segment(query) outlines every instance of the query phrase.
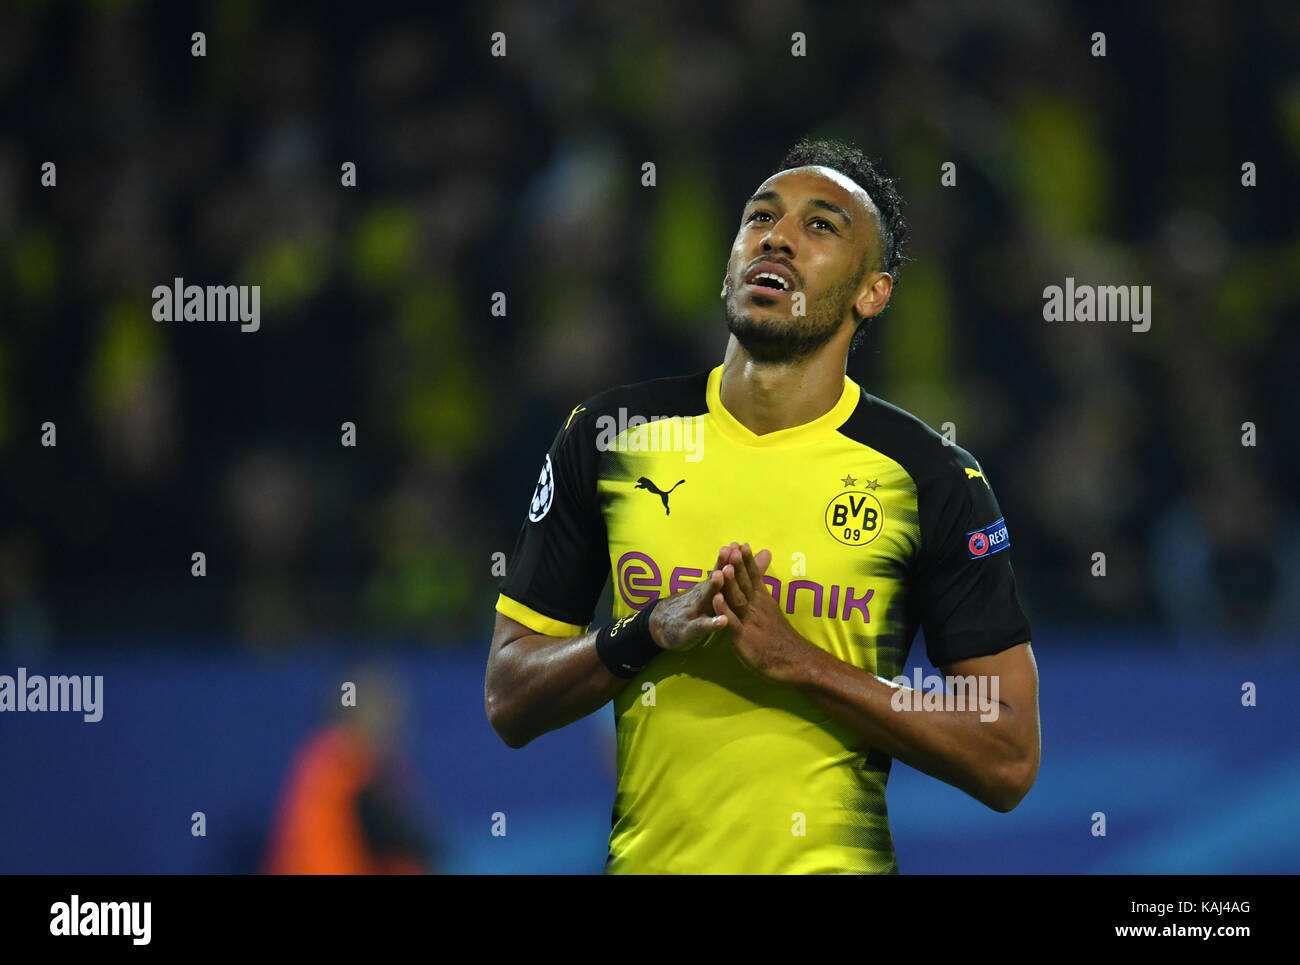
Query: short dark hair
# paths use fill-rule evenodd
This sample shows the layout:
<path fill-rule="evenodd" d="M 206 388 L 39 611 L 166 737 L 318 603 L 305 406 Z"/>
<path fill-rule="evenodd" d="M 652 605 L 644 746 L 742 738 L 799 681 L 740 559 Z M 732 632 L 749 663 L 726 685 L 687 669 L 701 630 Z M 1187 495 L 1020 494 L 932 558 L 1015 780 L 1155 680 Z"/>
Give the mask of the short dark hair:
<path fill-rule="evenodd" d="M 857 147 L 835 139 L 811 139 L 806 137 L 801 139 L 788 150 L 772 174 L 798 167 L 821 166 L 834 170 L 852 179 L 867 193 L 880 212 L 879 231 L 881 245 L 875 269 L 890 274 L 896 285 L 901 265 L 909 259 L 903 249 L 909 239 L 909 229 L 902 211 L 903 201 L 892 178 L 884 171 L 879 162 L 869 158 Z M 865 326 L 860 322 L 853 339 L 852 348 L 856 349 L 865 339 Z M 870 268 L 865 260 L 859 278 Z"/>

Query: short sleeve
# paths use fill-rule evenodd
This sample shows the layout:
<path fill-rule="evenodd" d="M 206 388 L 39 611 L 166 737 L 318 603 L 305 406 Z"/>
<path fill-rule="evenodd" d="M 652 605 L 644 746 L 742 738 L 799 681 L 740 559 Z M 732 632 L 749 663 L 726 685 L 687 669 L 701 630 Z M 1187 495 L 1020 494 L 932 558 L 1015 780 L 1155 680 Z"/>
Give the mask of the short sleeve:
<path fill-rule="evenodd" d="M 927 657 L 938 668 L 959 660 L 996 653 L 1030 640 L 1030 627 L 1018 599 L 1010 558 L 1010 531 L 991 488 L 977 462 L 958 448 L 953 459 L 919 496 L 921 501 L 922 544 L 915 586 L 920 622 L 926 636 Z"/>
<path fill-rule="evenodd" d="M 537 632 L 557 636 L 571 636 L 583 633 L 592 618 L 609 570 L 605 526 L 597 501 L 598 450 L 585 406 L 579 405 L 570 415 L 544 458 L 534 491 L 503 580 L 496 610 Z"/>

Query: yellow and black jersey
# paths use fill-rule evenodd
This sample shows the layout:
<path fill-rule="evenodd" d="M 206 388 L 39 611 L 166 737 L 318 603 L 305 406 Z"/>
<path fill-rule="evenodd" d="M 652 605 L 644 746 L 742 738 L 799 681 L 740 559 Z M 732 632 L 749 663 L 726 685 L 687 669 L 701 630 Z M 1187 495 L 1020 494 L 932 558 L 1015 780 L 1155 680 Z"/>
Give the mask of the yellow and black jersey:
<path fill-rule="evenodd" d="M 615 619 L 706 578 L 720 547 L 735 540 L 773 553 L 765 582 L 796 631 L 836 657 L 888 680 L 900 675 L 917 627 L 924 629 L 929 659 L 936 666 L 1004 650 L 1031 639 L 1009 561 L 1007 528 L 988 481 L 973 457 L 906 412 L 863 391 L 847 376 L 835 407 L 808 424 L 760 435 L 748 430 L 720 403 L 721 365 L 709 372 L 618 387 L 587 400 L 570 413 L 547 455 L 501 589 L 497 610 L 538 632 L 565 637 L 585 632 L 608 577 L 612 579 Z M 610 873 L 890 873 L 898 871 L 886 811 L 886 784 L 891 760 L 833 720 L 800 691 L 759 678 L 734 656 L 723 630 L 685 653 L 661 652 L 616 698 L 618 778 L 606 870 Z"/>

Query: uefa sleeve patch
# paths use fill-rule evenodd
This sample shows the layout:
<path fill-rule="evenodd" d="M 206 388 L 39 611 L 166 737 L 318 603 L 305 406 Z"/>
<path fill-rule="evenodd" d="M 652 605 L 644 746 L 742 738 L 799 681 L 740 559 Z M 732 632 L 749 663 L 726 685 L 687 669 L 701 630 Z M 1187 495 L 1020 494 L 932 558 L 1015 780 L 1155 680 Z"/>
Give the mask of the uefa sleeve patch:
<path fill-rule="evenodd" d="M 549 452 L 545 459 L 530 505 L 528 519 L 533 522 L 540 522 L 550 510 L 554 496 L 555 483 L 551 460 Z"/>
<path fill-rule="evenodd" d="M 1005 549 L 1009 546 L 1009 537 L 1004 517 L 983 528 L 970 532 L 966 534 L 968 552 L 971 559 L 977 559 L 992 555 Z"/>

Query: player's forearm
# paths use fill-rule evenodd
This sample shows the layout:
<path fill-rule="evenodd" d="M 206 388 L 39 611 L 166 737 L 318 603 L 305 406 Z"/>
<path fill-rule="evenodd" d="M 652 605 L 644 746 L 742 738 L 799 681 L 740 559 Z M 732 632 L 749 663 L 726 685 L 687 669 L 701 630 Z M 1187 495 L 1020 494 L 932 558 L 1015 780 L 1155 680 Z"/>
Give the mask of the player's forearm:
<path fill-rule="evenodd" d="M 808 657 L 791 683 L 800 688 L 834 719 L 860 736 L 872 746 L 917 769 L 962 790 L 996 811 L 1011 810 L 1028 791 L 1034 768 L 1023 742 L 1019 710 L 999 701 L 996 720 L 982 719 L 981 708 L 953 709 L 922 709 L 909 699 L 894 707 L 895 686 L 841 660 L 810 643 Z"/>
<path fill-rule="evenodd" d="M 600 660 L 595 650 L 596 630 L 580 636 L 561 638 L 538 634 L 519 637 L 500 648 L 489 662 L 485 687 L 485 705 L 491 725 L 510 747 L 520 748 L 542 734 L 559 728 L 590 714 L 606 704 L 626 685 L 628 681 L 611 673 Z"/>

